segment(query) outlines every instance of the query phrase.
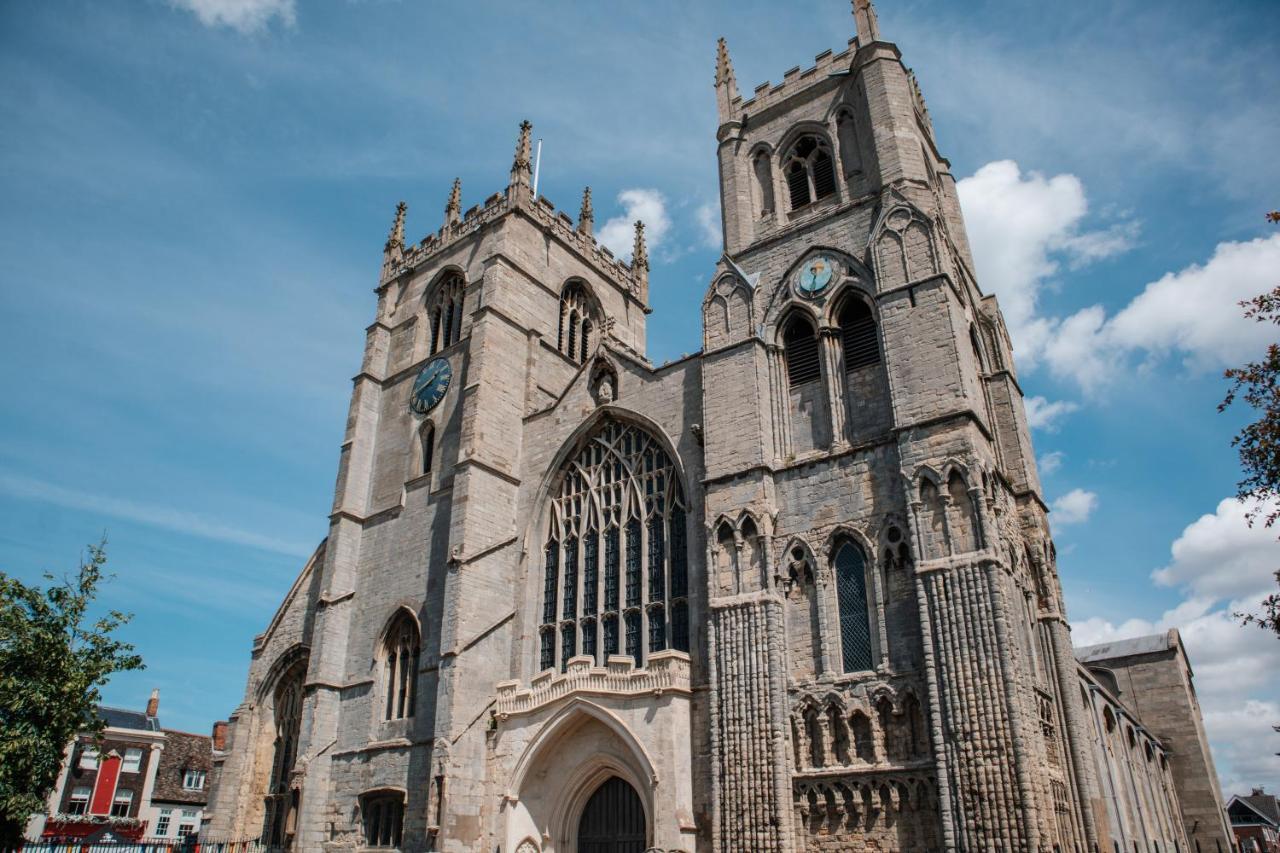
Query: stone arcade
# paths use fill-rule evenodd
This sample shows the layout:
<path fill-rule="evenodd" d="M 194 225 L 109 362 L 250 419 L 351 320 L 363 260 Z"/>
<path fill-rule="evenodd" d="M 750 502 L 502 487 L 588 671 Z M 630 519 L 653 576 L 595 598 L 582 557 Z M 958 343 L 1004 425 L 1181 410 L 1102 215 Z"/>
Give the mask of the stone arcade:
<path fill-rule="evenodd" d="M 704 338 L 700 353 L 657 368 L 645 358 L 650 266 L 640 223 L 629 264 L 595 242 L 589 189 L 576 222 L 531 192 L 530 124 L 522 124 L 508 186 L 464 213 L 455 182 L 440 231 L 406 245 L 404 204 L 397 208 L 341 450 L 330 530 L 254 647 L 245 701 L 232 714 L 228 750 L 221 755 L 208 836 L 263 837 L 271 847 L 308 851 L 376 848 L 514 853 L 681 851 L 1214 851 L 1214 820 L 1184 821 L 1179 774 L 1158 731 L 1126 708 L 1118 682 L 1075 660 L 1009 337 L 995 299 L 978 289 L 950 166 L 939 152 L 921 93 L 895 46 L 880 39 L 870 0 L 855 0 L 856 39 L 742 98 L 724 42 L 717 51 L 718 153 L 725 250 L 702 299 Z M 1202 788 L 1213 766 L 1205 751 L 1193 769 Z"/>

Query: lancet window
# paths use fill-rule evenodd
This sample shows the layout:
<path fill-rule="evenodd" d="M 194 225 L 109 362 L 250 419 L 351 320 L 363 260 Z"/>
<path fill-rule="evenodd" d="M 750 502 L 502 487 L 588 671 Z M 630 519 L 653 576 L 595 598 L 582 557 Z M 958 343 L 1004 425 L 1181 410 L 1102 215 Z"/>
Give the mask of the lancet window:
<path fill-rule="evenodd" d="M 464 284 L 461 274 L 450 273 L 439 284 L 432 300 L 429 313 L 430 323 L 430 352 L 433 354 L 459 341 L 462 322 L 464 291 Z"/>
<path fill-rule="evenodd" d="M 879 363 L 880 354 L 876 323 L 870 308 L 858 298 L 849 297 L 842 306 L 838 317 L 845 371 L 851 371 Z"/>
<path fill-rule="evenodd" d="M 581 282 L 572 280 L 563 289 L 560 300 L 558 347 L 561 352 L 576 363 L 585 363 L 589 355 L 592 336 L 596 328 L 594 318 L 596 313 L 590 296 Z"/>
<path fill-rule="evenodd" d="M 844 672 L 859 672 L 873 669 L 871 635 L 869 620 L 866 569 L 867 563 L 862 550 L 851 542 L 844 542 L 837 549 L 834 560 L 840 620 L 840 634 L 843 668 Z"/>
<path fill-rule="evenodd" d="M 384 645 L 383 659 L 384 720 L 396 720 L 414 716 L 416 702 L 416 690 L 420 643 L 419 631 L 412 618 L 406 613 L 400 612 L 388 632 Z"/>
<path fill-rule="evenodd" d="M 829 146 L 826 141 L 814 135 L 805 135 L 796 141 L 783 163 L 783 170 L 786 180 L 791 206 L 793 210 L 836 193 L 834 166 Z"/>
<path fill-rule="evenodd" d="M 783 337 L 784 358 L 790 387 L 795 387 L 817 379 L 820 374 L 820 366 L 818 340 L 814 326 L 799 314 L 795 314 L 785 326 Z"/>
<path fill-rule="evenodd" d="M 566 668 L 569 658 L 579 654 L 593 656 L 601 665 L 610 654 L 627 654 L 641 667 L 649 654 L 668 648 L 689 650 L 686 503 L 672 460 L 659 442 L 642 428 L 608 418 L 563 468 L 558 492 L 552 501 L 544 564 L 540 668 Z"/>

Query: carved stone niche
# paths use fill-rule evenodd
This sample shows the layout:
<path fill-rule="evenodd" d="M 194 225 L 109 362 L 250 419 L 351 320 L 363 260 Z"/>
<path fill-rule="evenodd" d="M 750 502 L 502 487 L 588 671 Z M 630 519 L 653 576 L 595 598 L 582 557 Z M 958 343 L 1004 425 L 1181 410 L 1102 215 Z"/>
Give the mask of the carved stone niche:
<path fill-rule="evenodd" d="M 618 396 L 618 380 L 616 372 L 608 362 L 599 361 L 593 369 L 590 386 L 592 397 L 597 406 L 607 405 L 615 401 Z"/>

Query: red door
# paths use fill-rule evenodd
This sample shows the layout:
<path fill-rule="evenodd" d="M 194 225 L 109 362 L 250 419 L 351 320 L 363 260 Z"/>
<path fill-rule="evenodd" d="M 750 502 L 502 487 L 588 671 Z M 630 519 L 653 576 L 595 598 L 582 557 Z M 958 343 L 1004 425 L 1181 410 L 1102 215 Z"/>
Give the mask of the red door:
<path fill-rule="evenodd" d="M 95 815 L 110 815 L 120 772 L 122 759 L 117 753 L 113 752 L 100 759 L 94 790 L 90 802 L 89 813 Z"/>

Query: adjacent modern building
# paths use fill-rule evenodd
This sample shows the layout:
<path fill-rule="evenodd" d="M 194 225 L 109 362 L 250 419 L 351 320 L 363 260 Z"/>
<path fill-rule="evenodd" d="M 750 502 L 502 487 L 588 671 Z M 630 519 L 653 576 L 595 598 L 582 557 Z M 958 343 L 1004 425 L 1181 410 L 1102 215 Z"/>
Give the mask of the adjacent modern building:
<path fill-rule="evenodd" d="M 163 839 L 177 839 L 199 832 L 208 795 L 208 777 L 213 763 L 209 737 L 161 728 L 158 717 L 159 693 L 154 690 L 144 712 L 105 707 L 96 710 L 106 725 L 100 739 L 82 733 L 68 746 L 59 778 L 49 798 L 48 813 L 34 818 L 28 828 L 27 837 L 73 841 Z"/>
<path fill-rule="evenodd" d="M 1075 655 L 1009 336 L 997 300 L 979 289 L 950 166 L 940 150 L 921 91 L 895 44 L 882 40 L 870 0 L 854 0 L 857 37 L 743 96 L 723 41 L 714 64 L 719 130 L 706 149 L 718 158 L 724 253 L 704 284 L 701 350 L 661 366 L 646 358 L 651 267 L 641 223 L 626 262 L 597 242 L 589 188 L 575 219 L 532 191 L 531 125 L 521 125 L 508 185 L 466 210 L 455 181 L 438 231 L 408 242 L 406 205 L 396 209 L 339 456 L 329 530 L 253 647 L 245 698 L 230 717 L 210 809 L 210 838 L 262 837 L 274 849 L 610 853 L 660 851 L 1041 851 L 1057 853 L 1207 853 L 1225 829 L 1185 653 L 1175 635 Z"/>
<path fill-rule="evenodd" d="M 1240 853 L 1280 853 L 1280 803 L 1274 795 L 1267 794 L 1262 788 L 1254 788 L 1249 796 L 1233 796 L 1226 807 Z"/>

